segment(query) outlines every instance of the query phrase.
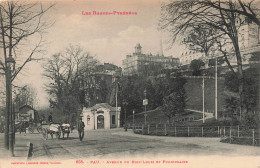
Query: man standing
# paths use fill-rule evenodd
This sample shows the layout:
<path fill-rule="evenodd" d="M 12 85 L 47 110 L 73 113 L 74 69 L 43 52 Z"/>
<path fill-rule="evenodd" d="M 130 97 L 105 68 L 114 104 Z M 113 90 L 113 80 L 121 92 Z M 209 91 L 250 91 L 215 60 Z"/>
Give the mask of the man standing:
<path fill-rule="evenodd" d="M 50 114 L 48 118 L 48 120 L 50 124 L 53 123 L 52 114 L 52 112 L 50 112 Z"/>
<path fill-rule="evenodd" d="M 78 129 L 79 137 L 80 141 L 82 141 L 84 137 L 84 129 L 85 125 L 83 121 L 82 122 L 82 118 L 81 117 L 78 123 Z"/>

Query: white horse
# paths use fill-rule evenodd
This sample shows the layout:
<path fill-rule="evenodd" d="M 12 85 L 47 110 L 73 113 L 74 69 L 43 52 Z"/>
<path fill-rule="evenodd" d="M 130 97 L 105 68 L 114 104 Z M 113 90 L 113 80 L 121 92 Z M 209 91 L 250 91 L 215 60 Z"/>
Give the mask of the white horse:
<path fill-rule="evenodd" d="M 64 139 L 64 134 L 66 133 L 67 134 L 67 138 L 68 138 L 71 131 L 71 129 L 70 124 L 65 124 L 65 123 L 61 125 L 61 132 L 62 130 L 63 137 Z"/>
<path fill-rule="evenodd" d="M 60 124 L 50 124 L 49 127 L 43 128 L 43 135 L 46 140 L 48 139 L 48 134 L 50 134 L 52 139 L 53 139 L 53 134 L 55 134 L 57 139 L 59 139 L 61 134 L 61 128 Z"/>

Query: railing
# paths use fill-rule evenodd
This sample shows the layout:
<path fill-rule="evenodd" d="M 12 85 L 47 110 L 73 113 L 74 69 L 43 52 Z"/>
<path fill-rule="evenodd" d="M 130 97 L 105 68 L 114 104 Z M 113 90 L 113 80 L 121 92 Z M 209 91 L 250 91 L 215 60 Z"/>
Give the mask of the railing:
<path fill-rule="evenodd" d="M 225 142 L 238 144 L 255 145 L 260 146 L 260 129 L 246 129 L 245 127 L 237 126 L 191 126 L 193 127 L 185 126 L 175 126 L 171 124 L 151 124 L 143 125 L 137 124 L 135 125 L 129 125 L 128 127 L 129 129 L 133 129 L 134 132 L 138 134 L 148 135 L 165 136 L 186 137 L 221 137 L 221 141 Z"/>

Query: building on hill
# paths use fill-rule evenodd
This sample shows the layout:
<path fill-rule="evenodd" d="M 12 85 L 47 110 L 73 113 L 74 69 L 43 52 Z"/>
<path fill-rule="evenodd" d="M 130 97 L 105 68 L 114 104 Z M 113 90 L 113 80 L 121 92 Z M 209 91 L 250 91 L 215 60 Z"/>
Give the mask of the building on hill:
<path fill-rule="evenodd" d="M 259 62 L 260 56 L 260 27 L 256 24 L 249 20 L 241 17 L 240 21 L 239 19 L 238 38 L 239 46 L 242 58 L 243 64 L 248 64 L 252 63 Z M 207 58 L 204 53 L 190 50 L 186 48 L 179 57 L 180 59 L 180 65 L 182 66 L 189 65 L 193 59 L 200 59 L 204 61 L 206 65 L 205 66 L 206 68 L 211 65 L 213 64 L 208 60 L 212 60 L 216 57 L 220 57 L 224 55 L 217 49 L 213 49 L 215 50 L 209 52 L 209 57 Z M 229 38 L 227 37 L 223 37 L 222 40 L 223 44 L 227 44 L 222 47 L 222 49 L 228 53 L 228 58 L 231 64 L 236 66 L 237 62 L 233 46 Z M 227 66 L 225 62 L 221 65 L 223 66 Z M 211 61 L 214 62 L 216 61 Z"/>
<path fill-rule="evenodd" d="M 83 118 L 82 120 L 85 124 L 85 130 L 86 130 L 107 129 L 119 127 L 120 125 L 120 115 L 121 109 L 119 106 L 116 110 L 116 107 L 113 107 L 106 103 L 99 103 L 101 104 L 97 104 L 94 106 L 89 108 L 85 108 L 84 106 L 82 113 L 83 114 Z"/>
<path fill-rule="evenodd" d="M 142 47 L 139 42 L 135 47 L 135 52 L 131 55 L 127 55 L 125 59 L 122 61 L 123 67 L 123 75 L 130 76 L 134 75 L 135 74 L 150 74 L 150 72 L 159 73 L 163 69 L 168 69 L 177 68 L 179 65 L 179 59 L 171 56 L 167 57 L 163 55 L 162 51 L 161 50 L 160 54 L 155 55 L 149 54 L 144 54 L 142 51 Z"/>
<path fill-rule="evenodd" d="M 107 86 L 110 87 L 115 80 L 115 79 L 117 76 L 121 76 L 122 71 L 121 67 L 119 67 L 113 64 L 108 63 L 104 63 L 104 65 L 99 65 L 96 67 L 96 71 L 94 75 L 96 79 L 100 79 L 104 81 L 105 81 Z"/>
<path fill-rule="evenodd" d="M 92 106 L 97 103 L 101 103 L 108 102 L 109 95 L 112 89 L 114 82 L 117 77 L 121 76 L 122 71 L 121 67 L 108 63 L 104 63 L 103 65 L 98 65 L 95 67 L 95 71 L 91 74 L 91 77 L 89 77 L 87 82 L 82 84 L 82 88 L 84 88 L 86 92 L 84 96 L 85 106 Z"/>

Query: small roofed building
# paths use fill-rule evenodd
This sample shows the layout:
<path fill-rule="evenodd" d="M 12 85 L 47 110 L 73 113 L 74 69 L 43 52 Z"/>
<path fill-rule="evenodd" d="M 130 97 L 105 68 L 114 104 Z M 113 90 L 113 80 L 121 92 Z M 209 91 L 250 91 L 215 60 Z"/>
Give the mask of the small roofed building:
<path fill-rule="evenodd" d="M 118 108 L 110 106 L 109 104 L 105 103 L 99 103 L 101 104 L 96 104 L 95 106 L 88 108 L 86 108 L 84 107 L 82 112 L 83 116 L 82 120 L 85 124 L 85 130 L 89 130 L 104 129 L 116 128 L 120 126 L 120 113 L 121 109 L 119 106 Z"/>
<path fill-rule="evenodd" d="M 35 122 L 39 122 L 39 115 L 37 111 L 32 107 L 28 105 L 25 105 L 20 107 L 18 113 L 17 111 L 17 115 L 16 120 L 19 121 L 28 121 L 32 119 Z"/>

